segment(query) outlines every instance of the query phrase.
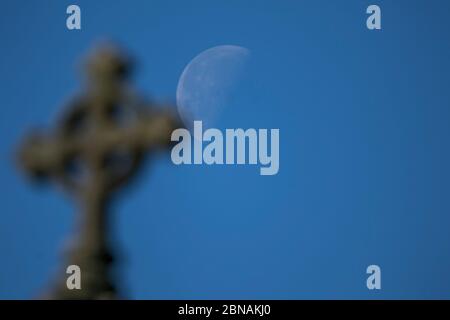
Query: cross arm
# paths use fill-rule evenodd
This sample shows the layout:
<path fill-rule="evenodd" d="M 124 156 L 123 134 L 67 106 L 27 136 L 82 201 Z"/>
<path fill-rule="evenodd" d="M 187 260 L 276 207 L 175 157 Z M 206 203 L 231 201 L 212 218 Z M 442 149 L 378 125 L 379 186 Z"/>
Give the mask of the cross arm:
<path fill-rule="evenodd" d="M 181 123 L 178 118 L 173 114 L 166 111 L 161 111 L 163 112 L 150 114 L 142 118 L 139 124 L 136 128 L 135 136 L 139 138 L 139 146 L 143 149 L 150 149 L 163 147 L 172 144 L 170 139 L 172 132 L 176 129 L 181 127 Z"/>
<path fill-rule="evenodd" d="M 63 169 L 64 160 L 70 152 L 73 144 L 62 141 L 58 138 L 52 138 L 42 133 L 34 132 L 25 139 L 19 148 L 18 153 L 18 162 L 21 169 L 23 170 L 33 178 L 45 178 L 56 174 Z"/>

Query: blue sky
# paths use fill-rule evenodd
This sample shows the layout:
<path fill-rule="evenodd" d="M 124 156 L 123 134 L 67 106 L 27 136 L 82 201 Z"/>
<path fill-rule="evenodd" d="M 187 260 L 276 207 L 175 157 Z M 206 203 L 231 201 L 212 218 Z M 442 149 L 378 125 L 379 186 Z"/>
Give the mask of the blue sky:
<path fill-rule="evenodd" d="M 375 1 L 382 8 L 382 31 L 368 31 L 365 25 L 367 6 L 375 2 L 358 0 L 282 1 L 45 1 L 2 1 L 0 16 L 1 57 L 0 166 L 2 208 L 0 218 L 0 298 L 31 298 L 45 286 L 58 269 L 64 241 L 71 234 L 76 207 L 55 186 L 32 186 L 13 164 L 14 151 L 22 137 L 33 127 L 53 128 L 65 102 L 82 90 L 82 77 L 76 66 L 90 49 L 104 39 L 116 41 L 137 59 L 138 65 L 132 81 L 139 92 L 158 101 L 174 101 L 178 80 L 186 64 L 199 53 L 215 45 L 232 44 L 251 50 L 248 74 L 219 124 L 221 128 L 280 128 L 280 172 L 274 176 L 260 176 L 256 166 L 174 166 L 167 152 L 150 161 L 138 180 L 114 201 L 114 236 L 120 258 L 120 287 L 128 298 L 276 298 L 450 298 L 450 213 L 449 192 L 450 81 L 449 1 Z M 82 9 L 82 31 L 68 31 L 65 26 L 67 5 L 77 3 Z M 382 291 L 367 291 L 365 269 L 372 263 L 382 268 Z"/>

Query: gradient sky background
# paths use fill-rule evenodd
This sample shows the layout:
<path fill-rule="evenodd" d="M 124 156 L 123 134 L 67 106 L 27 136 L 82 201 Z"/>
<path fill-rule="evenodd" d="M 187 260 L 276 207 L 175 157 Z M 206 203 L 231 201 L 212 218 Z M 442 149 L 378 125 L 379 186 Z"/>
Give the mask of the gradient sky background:
<path fill-rule="evenodd" d="M 258 166 L 174 166 L 167 152 L 147 165 L 139 180 L 116 200 L 114 208 L 114 235 L 121 255 L 120 286 L 127 298 L 291 298 L 450 298 L 450 148 L 450 84 L 449 1 L 367 1 L 363 0 L 293 1 L 122 1 L 11 1 L 1 1 L 0 12 L 0 102 L 0 203 L 0 298 L 33 298 L 59 268 L 63 242 L 71 234 L 76 207 L 55 186 L 35 187 L 14 167 L 13 156 L 21 137 L 34 127 L 52 128 L 65 102 L 81 90 L 82 78 L 76 66 L 94 45 L 105 38 L 117 41 L 140 62 L 132 81 L 139 92 L 158 101 L 174 101 L 179 75 L 190 60 L 205 49 L 222 44 L 242 45 L 251 51 L 248 72 L 220 123 L 221 128 L 280 128 L 280 170 L 277 176 L 260 176 Z M 368 31 L 365 25 L 367 6 L 376 2 L 382 8 L 382 31 Z M 365 269 L 372 263 L 382 267 L 382 291 L 367 291 Z M 66 30 L 66 7 L 74 2 L 82 9 L 82 31 Z"/>

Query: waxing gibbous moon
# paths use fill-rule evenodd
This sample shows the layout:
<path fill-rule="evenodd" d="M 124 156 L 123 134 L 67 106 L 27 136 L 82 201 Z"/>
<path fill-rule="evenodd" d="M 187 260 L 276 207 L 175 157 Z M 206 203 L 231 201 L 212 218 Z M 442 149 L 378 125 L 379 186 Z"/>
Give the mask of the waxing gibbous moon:
<path fill-rule="evenodd" d="M 186 127 L 191 128 L 194 120 L 202 120 L 204 127 L 212 127 L 224 109 L 228 107 L 227 105 L 235 87 L 237 86 L 246 64 L 250 53 L 249 50 L 243 47 L 232 45 L 220 45 L 203 51 L 191 60 L 184 69 L 179 80 L 176 93 L 176 99 L 178 111 L 182 120 Z"/>

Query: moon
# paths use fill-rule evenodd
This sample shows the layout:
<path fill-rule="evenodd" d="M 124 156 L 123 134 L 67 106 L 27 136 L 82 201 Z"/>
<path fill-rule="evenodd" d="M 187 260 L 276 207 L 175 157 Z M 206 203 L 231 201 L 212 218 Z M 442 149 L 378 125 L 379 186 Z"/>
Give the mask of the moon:
<path fill-rule="evenodd" d="M 194 120 L 202 120 L 204 127 L 211 127 L 216 121 L 223 109 L 228 107 L 227 104 L 242 74 L 250 53 L 248 49 L 240 46 L 230 45 L 220 45 L 208 49 L 202 52 L 192 59 L 184 69 L 179 79 L 176 94 L 176 101 L 179 114 L 186 127 L 191 128 Z"/>

